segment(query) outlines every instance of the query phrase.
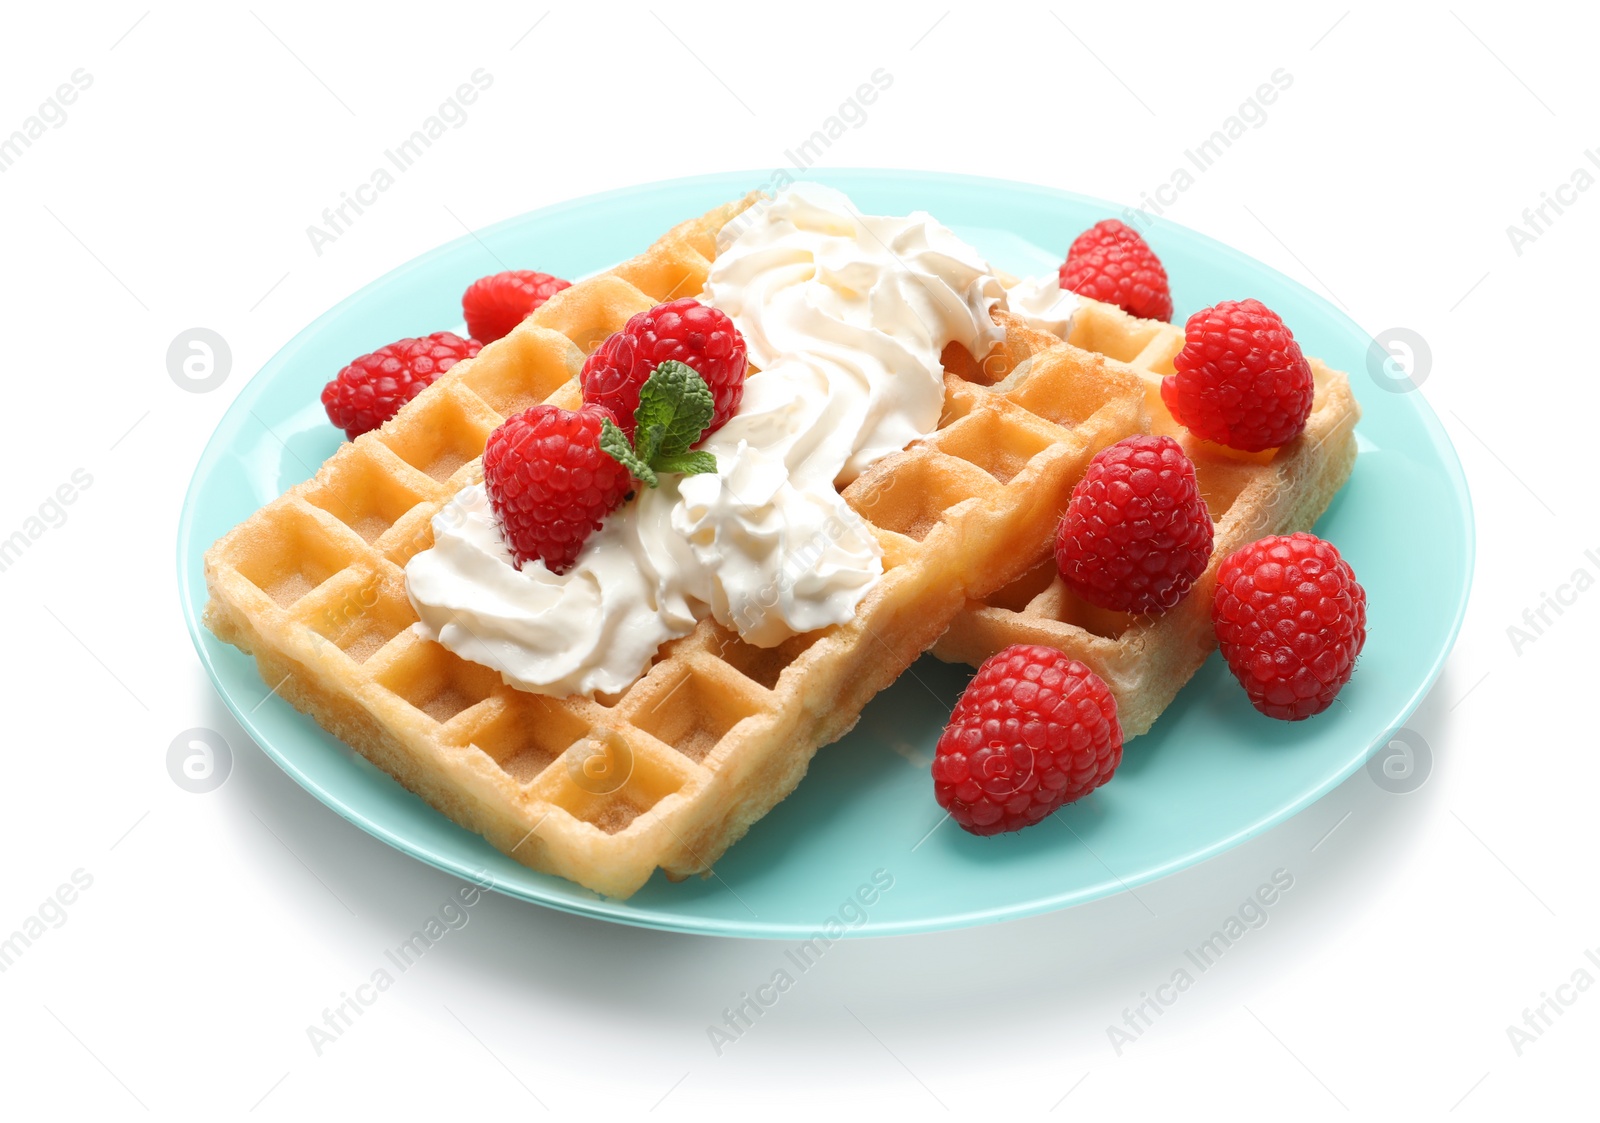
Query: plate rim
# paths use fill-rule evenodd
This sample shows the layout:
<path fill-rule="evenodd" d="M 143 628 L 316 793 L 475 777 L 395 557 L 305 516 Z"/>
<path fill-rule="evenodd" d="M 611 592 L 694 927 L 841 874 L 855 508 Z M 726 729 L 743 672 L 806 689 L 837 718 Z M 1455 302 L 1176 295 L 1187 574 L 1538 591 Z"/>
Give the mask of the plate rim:
<path fill-rule="evenodd" d="M 326 325 L 375 285 L 419 269 L 469 243 L 538 217 L 547 219 L 601 202 L 615 203 L 669 189 L 770 181 L 772 171 L 733 170 L 640 183 L 567 199 L 512 216 L 444 242 L 366 281 L 290 337 L 253 374 L 215 423 L 184 491 L 176 532 L 178 595 L 186 627 L 215 693 L 263 753 L 312 796 L 346 820 L 403 853 L 450 874 L 483 882 L 486 870 L 437 851 L 357 809 L 302 770 L 234 699 L 213 656 L 225 646 L 202 623 L 203 606 L 189 594 L 198 570 L 203 588 L 203 555 L 209 544 L 192 541 L 196 501 L 205 479 L 224 452 L 219 436 L 239 412 L 248 413 L 278 370 Z M 1437 683 L 1460 635 L 1476 571 L 1476 520 L 1470 489 L 1455 446 L 1427 398 L 1412 390 L 1412 404 L 1450 485 L 1455 511 L 1463 521 L 1463 574 L 1443 642 L 1392 724 L 1344 766 L 1290 801 L 1232 832 L 1127 876 L 1013 904 L 873 924 L 845 930 L 844 938 L 857 939 L 936 932 L 1041 915 L 1118 894 L 1203 863 L 1293 818 L 1343 783 L 1402 727 Z M 809 937 L 817 925 L 736 920 L 641 908 L 596 894 L 589 900 L 539 894 L 538 890 L 488 877 L 488 886 L 509 897 L 596 920 L 677 933 L 741 938 L 786 939 Z M 805 169 L 803 177 L 830 183 L 872 177 L 907 177 L 1097 206 L 1119 215 L 1125 208 L 1103 198 L 1025 181 L 919 169 L 851 167 Z M 1205 243 L 1209 249 L 1309 298 L 1356 336 L 1372 338 L 1348 313 L 1307 286 L 1259 260 L 1200 231 L 1159 216 L 1148 216 L 1155 229 L 1171 228 Z M 526 874 L 571 889 L 566 880 L 528 868 Z"/>

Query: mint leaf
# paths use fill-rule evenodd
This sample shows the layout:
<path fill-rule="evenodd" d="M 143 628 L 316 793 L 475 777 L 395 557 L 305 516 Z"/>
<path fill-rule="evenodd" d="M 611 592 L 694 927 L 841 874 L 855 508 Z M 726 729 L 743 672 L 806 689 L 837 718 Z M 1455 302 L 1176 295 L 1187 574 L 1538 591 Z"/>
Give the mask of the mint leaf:
<path fill-rule="evenodd" d="M 669 360 L 658 365 L 640 389 L 640 402 L 635 412 L 635 434 L 631 445 L 625 433 L 610 418 L 603 421 L 599 448 L 625 467 L 633 476 L 653 489 L 658 486 L 658 473 L 698 474 L 716 471 L 715 457 L 707 451 L 690 451 L 690 446 L 699 440 L 716 412 L 712 391 L 699 374 L 681 361 Z"/>
<path fill-rule="evenodd" d="M 602 423 L 602 432 L 599 443 L 602 450 L 629 470 L 631 474 L 652 488 L 656 487 L 658 483 L 656 472 L 636 454 L 625 433 L 609 418 L 605 418 Z"/>
<path fill-rule="evenodd" d="M 710 389 L 698 373 L 681 361 L 668 360 L 657 366 L 640 390 L 640 402 L 635 414 L 636 425 L 635 446 L 639 459 L 653 465 L 658 455 L 673 456 L 684 452 L 699 439 L 714 415 L 715 403 Z"/>
<path fill-rule="evenodd" d="M 714 455 L 705 450 L 693 450 L 674 454 L 659 453 L 652 465 L 656 472 L 665 473 L 669 472 L 687 475 L 716 472 L 717 465 Z"/>

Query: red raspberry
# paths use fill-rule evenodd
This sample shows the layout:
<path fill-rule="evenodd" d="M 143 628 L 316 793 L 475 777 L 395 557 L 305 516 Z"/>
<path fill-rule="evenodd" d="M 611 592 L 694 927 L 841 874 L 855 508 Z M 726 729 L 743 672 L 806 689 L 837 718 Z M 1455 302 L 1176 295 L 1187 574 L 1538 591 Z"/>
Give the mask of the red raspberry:
<path fill-rule="evenodd" d="M 1161 397 L 1174 417 L 1198 437 L 1243 451 L 1256 452 L 1284 445 L 1300 434 L 1312 407 L 1314 386 L 1311 368 L 1282 318 L 1254 299 L 1223 302 L 1193 314 L 1185 324 L 1186 344 L 1172 362 L 1177 373 L 1161 381 Z"/>
<path fill-rule="evenodd" d="M 1169 321 L 1174 311 L 1167 274 L 1159 258 L 1138 233 L 1118 220 L 1106 218 L 1080 234 L 1071 245 L 1065 262 L 1059 269 L 1059 287 L 1102 301 L 1117 305 L 1135 317 Z"/>
<path fill-rule="evenodd" d="M 471 336 L 485 343 L 502 338 L 554 294 L 570 286 L 570 282 L 545 273 L 527 270 L 511 270 L 480 278 L 467 288 L 462 299 L 463 312 Z"/>
<path fill-rule="evenodd" d="M 1059 570 L 1066 584 L 1081 598 L 1103 608 L 1142 615 L 1162 613 L 1176 605 L 1205 570 L 1213 547 L 1213 526 L 1198 487 L 1194 465 L 1175 440 L 1167 436 L 1143 435 L 1124 439 L 1098 452 L 1073 492 L 1057 533 L 1055 551 Z"/>
<path fill-rule="evenodd" d="M 331 423 L 344 430 L 350 439 L 377 428 L 393 417 L 401 408 L 457 362 L 477 355 L 482 346 L 476 339 L 463 339 L 450 332 L 437 332 L 425 337 L 401 339 L 351 361 L 322 391 L 321 399 Z"/>
<path fill-rule="evenodd" d="M 985 660 L 967 687 L 937 745 L 932 768 L 936 799 L 967 832 L 988 835 L 1017 830 L 1036 822 L 1108 781 L 1122 759 L 1122 737 L 1115 700 L 1105 683 L 1085 665 L 1048 646 L 1016 644 Z"/>
<path fill-rule="evenodd" d="M 603 422 L 610 415 L 601 407 L 586 406 L 576 412 L 540 403 L 506 420 L 490 435 L 483 458 L 486 492 L 517 569 L 536 558 L 558 575 L 571 567 L 587 539 L 625 498 L 633 483 L 629 471 L 598 446 Z"/>
<path fill-rule="evenodd" d="M 1349 679 L 1366 637 L 1366 594 L 1335 547 L 1309 532 L 1267 537 L 1235 551 L 1221 564 L 1211 612 L 1222 653 L 1256 709 L 1269 717 L 1298 721 L 1324 711 Z"/>
<path fill-rule="evenodd" d="M 684 297 L 632 316 L 622 330 L 609 337 L 587 360 L 580 374 L 584 400 L 608 407 L 630 440 L 633 436 L 640 389 L 659 363 L 669 360 L 680 360 L 696 371 L 712 390 L 716 412 L 701 438 L 719 428 L 739 409 L 747 366 L 746 344 L 734 324 L 721 310 Z"/>

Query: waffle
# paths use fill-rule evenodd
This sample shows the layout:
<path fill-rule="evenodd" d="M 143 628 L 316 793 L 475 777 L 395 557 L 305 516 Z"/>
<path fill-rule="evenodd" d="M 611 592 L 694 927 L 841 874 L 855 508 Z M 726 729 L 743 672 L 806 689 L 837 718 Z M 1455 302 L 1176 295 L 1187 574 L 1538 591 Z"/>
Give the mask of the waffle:
<path fill-rule="evenodd" d="M 254 656 L 266 684 L 435 807 L 521 863 L 614 897 L 630 896 L 660 867 L 673 879 L 702 872 L 800 781 L 815 750 L 851 729 L 866 702 L 939 637 L 964 605 L 1012 583 L 1046 547 L 1066 497 L 1096 450 L 1146 426 L 1142 389 L 1131 370 L 1037 332 L 1001 312 L 1004 341 L 980 361 L 956 344 L 946 349 L 946 407 L 935 434 L 874 465 L 843 492 L 883 545 L 884 574 L 849 621 L 763 650 L 708 619 L 662 649 L 647 672 L 619 695 L 555 699 L 509 688 L 496 673 L 417 635 L 401 567 L 432 542 L 431 516 L 461 487 L 481 480 L 480 453 L 501 419 L 541 400 L 574 408 L 581 359 L 634 313 L 704 286 L 719 228 L 750 203 L 745 199 L 675 228 L 642 256 L 560 292 L 513 332 L 450 370 L 381 429 L 343 445 L 312 478 L 264 507 L 207 551 L 208 623 L 215 635 Z"/>
<path fill-rule="evenodd" d="M 1113 306 L 1085 300 L 1067 335 L 1069 344 L 1102 354 L 1136 373 L 1143 385 L 1152 431 L 1176 437 L 1195 464 L 1199 486 L 1215 526 L 1214 552 L 1207 570 L 1180 604 L 1161 616 L 1139 618 L 1089 605 L 1064 587 L 1049 546 L 1036 552 L 1027 573 L 990 596 L 973 597 L 933 650 L 940 660 L 975 664 L 1012 643 L 1048 644 L 1084 662 L 1106 681 L 1116 698 L 1120 723 L 1126 738 L 1144 733 L 1217 646 L 1209 611 L 1220 561 L 1236 549 L 1263 536 L 1310 529 L 1349 476 L 1356 456 L 1355 424 L 1360 414 L 1346 376 L 1311 358 L 1316 390 L 1305 433 L 1275 453 L 1251 456 L 1232 453 L 1198 439 L 1172 419 L 1159 394 L 1161 377 L 1173 373 L 1172 359 L 1185 343 L 1182 327 L 1132 317 Z"/>

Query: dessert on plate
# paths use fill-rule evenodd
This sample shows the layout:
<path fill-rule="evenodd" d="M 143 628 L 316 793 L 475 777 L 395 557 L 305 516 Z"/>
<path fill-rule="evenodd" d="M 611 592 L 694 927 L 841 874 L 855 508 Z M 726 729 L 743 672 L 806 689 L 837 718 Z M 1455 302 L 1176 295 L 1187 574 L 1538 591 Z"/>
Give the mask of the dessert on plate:
<path fill-rule="evenodd" d="M 1020 579 L 990 595 L 972 599 L 932 650 L 942 660 L 976 664 L 1013 643 L 1046 644 L 1092 667 L 1114 693 L 1124 737 L 1145 733 L 1217 646 L 1211 618 L 1212 594 L 1221 562 L 1232 552 L 1263 537 L 1311 529 L 1348 478 L 1356 458 L 1355 425 L 1360 413 L 1345 375 L 1309 358 L 1315 389 L 1310 412 L 1298 437 L 1267 453 L 1244 453 L 1198 438 L 1174 418 L 1160 390 L 1186 340 L 1183 328 L 1156 321 L 1136 319 L 1114 305 L 1085 301 L 1076 312 L 1068 341 L 1118 360 L 1137 373 L 1145 390 L 1151 432 L 1173 437 L 1192 461 L 1200 490 L 1215 528 L 1210 562 L 1189 593 L 1173 608 L 1155 616 L 1103 608 L 1074 593 L 1065 583 L 1051 549 L 1038 550 L 1034 563 Z"/>
<path fill-rule="evenodd" d="M 1133 372 L 1036 330 L 1004 311 L 1004 286 L 978 255 L 928 216 L 863 217 L 837 192 L 811 187 L 727 205 L 674 229 L 638 258 L 556 293 L 510 333 L 450 367 L 384 425 L 342 446 L 319 471 L 222 538 L 207 554 L 208 626 L 252 655 L 277 692 L 436 807 L 521 862 L 617 897 L 631 894 L 659 867 L 676 877 L 701 872 L 799 781 L 814 750 L 850 729 L 866 702 L 939 637 L 962 606 L 1015 580 L 1053 533 L 1063 497 L 1096 451 L 1144 426 L 1143 392 Z M 499 426 L 538 403 L 581 407 L 584 359 L 639 315 L 686 293 L 701 294 L 739 325 L 752 366 L 739 412 L 715 433 L 717 472 L 669 476 L 613 510 L 564 574 L 536 560 L 518 567 L 488 514 L 480 455 Z"/>
<path fill-rule="evenodd" d="M 528 270 L 482 279 L 466 295 L 467 331 L 402 340 L 352 362 L 322 394 L 330 418 L 350 436 L 311 478 L 263 507 L 206 552 L 207 626 L 253 657 L 275 691 L 439 810 L 523 864 L 618 898 L 633 894 L 658 867 L 673 879 L 702 872 L 799 783 L 815 751 L 851 729 L 865 704 L 923 652 L 983 665 L 935 754 L 936 797 L 966 829 L 985 834 L 1027 826 L 1112 777 L 1126 736 L 1144 732 L 1223 634 L 1225 654 L 1262 712 L 1307 717 L 1342 687 L 1364 636 L 1364 614 L 1336 636 L 1299 633 L 1284 657 L 1265 592 L 1288 571 L 1307 596 L 1337 551 L 1269 537 L 1310 527 L 1349 472 L 1356 412 L 1345 377 L 1301 356 L 1285 324 L 1253 301 L 1221 304 L 1173 328 L 1165 274 L 1148 245 L 1116 222 L 1080 237 L 1058 277 L 1013 280 L 926 213 L 867 217 L 837 190 L 799 183 L 771 197 L 750 196 L 675 227 L 638 257 L 573 284 Z M 1309 669 L 1284 664 L 1322 644 Z M 1253 380 L 1240 413 L 1239 371 Z"/>

